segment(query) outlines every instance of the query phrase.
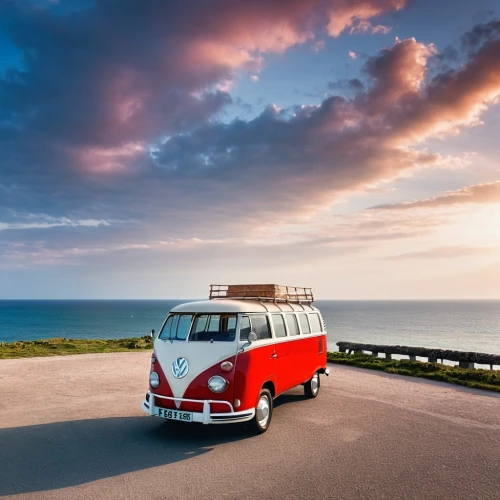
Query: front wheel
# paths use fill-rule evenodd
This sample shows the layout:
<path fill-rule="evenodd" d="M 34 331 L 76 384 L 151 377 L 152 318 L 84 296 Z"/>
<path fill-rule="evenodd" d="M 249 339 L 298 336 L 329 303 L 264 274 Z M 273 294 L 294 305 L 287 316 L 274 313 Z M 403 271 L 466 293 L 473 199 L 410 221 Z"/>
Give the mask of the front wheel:
<path fill-rule="evenodd" d="M 257 434 L 261 434 L 265 432 L 268 428 L 270 424 L 272 418 L 273 408 L 273 401 L 271 393 L 268 389 L 262 389 L 260 393 L 258 401 L 255 410 L 255 415 L 251 422 L 251 428 L 253 432 Z"/>
<path fill-rule="evenodd" d="M 319 374 L 320 373 L 316 372 L 311 379 L 307 381 L 304 385 L 304 393 L 307 398 L 314 398 L 318 395 L 320 387 L 320 379 Z"/>

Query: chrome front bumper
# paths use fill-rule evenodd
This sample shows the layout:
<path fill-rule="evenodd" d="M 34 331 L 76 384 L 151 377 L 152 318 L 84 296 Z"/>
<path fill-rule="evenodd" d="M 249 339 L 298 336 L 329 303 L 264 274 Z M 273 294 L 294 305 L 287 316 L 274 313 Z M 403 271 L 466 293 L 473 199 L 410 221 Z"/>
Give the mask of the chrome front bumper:
<path fill-rule="evenodd" d="M 198 422 L 204 424 L 217 424 L 243 422 L 251 420 L 255 414 L 255 409 L 250 409 L 243 411 L 235 412 L 233 407 L 229 402 L 218 400 L 196 400 L 184 398 L 177 398 L 158 395 L 152 393 L 148 390 L 149 402 L 146 398 L 142 403 L 142 408 L 149 416 L 159 416 L 159 407 L 154 404 L 156 398 L 165 399 L 179 402 L 190 402 L 202 404 L 203 408 L 202 412 L 191 412 L 193 417 L 193 422 Z M 225 413 L 210 413 L 210 404 L 227 404 L 231 411 Z"/>

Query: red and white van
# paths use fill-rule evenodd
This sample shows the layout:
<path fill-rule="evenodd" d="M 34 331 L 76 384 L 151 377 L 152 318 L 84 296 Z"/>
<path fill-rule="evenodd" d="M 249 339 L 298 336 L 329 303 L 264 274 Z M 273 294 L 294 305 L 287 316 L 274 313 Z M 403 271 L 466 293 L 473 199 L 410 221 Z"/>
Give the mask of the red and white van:
<path fill-rule="evenodd" d="M 261 433 L 266 431 L 271 421 L 273 409 L 273 399 L 289 389 L 302 384 L 307 398 L 317 397 L 320 387 L 320 374 L 329 374 L 326 364 L 326 332 L 320 311 L 312 305 L 313 299 L 311 289 L 273 285 L 211 285 L 210 300 L 182 304 L 171 310 L 154 342 L 150 375 L 150 386 L 142 405 L 143 410 L 150 415 L 168 419 L 207 424 L 217 424 L 249 421 L 254 431 Z"/>

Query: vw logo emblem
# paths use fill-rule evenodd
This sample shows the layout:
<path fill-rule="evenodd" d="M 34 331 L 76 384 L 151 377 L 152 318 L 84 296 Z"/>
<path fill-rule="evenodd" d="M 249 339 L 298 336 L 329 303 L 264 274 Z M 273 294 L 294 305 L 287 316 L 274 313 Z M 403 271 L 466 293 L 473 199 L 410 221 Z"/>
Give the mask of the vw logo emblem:
<path fill-rule="evenodd" d="M 177 359 L 172 363 L 172 372 L 174 376 L 175 377 L 180 379 L 186 376 L 189 370 L 189 367 L 188 362 L 185 358 L 181 357 Z"/>

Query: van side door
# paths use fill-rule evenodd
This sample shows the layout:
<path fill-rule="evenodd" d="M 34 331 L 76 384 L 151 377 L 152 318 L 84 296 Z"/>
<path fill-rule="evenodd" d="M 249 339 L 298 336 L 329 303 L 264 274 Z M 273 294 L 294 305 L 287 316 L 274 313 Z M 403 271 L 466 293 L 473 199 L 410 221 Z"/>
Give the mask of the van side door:
<path fill-rule="evenodd" d="M 239 345 L 243 347 L 243 351 L 238 354 L 236 366 L 235 381 L 235 398 L 241 400 L 241 409 L 245 409 L 249 407 L 254 407 L 263 384 L 269 381 L 273 383 L 276 391 L 276 369 L 277 371 L 274 341 L 271 334 L 271 330 L 267 314 L 250 314 L 241 316 Z M 249 345 L 245 343 L 251 330 L 257 335 L 257 339 Z"/>
<path fill-rule="evenodd" d="M 279 394 L 291 388 L 297 384 L 293 384 L 293 371 L 294 369 L 290 350 L 291 344 L 287 338 L 287 330 L 285 324 L 285 319 L 283 315 L 279 313 L 274 313 L 270 315 L 273 328 L 275 340 L 275 347 L 273 355 L 276 363 L 276 393 Z"/>

